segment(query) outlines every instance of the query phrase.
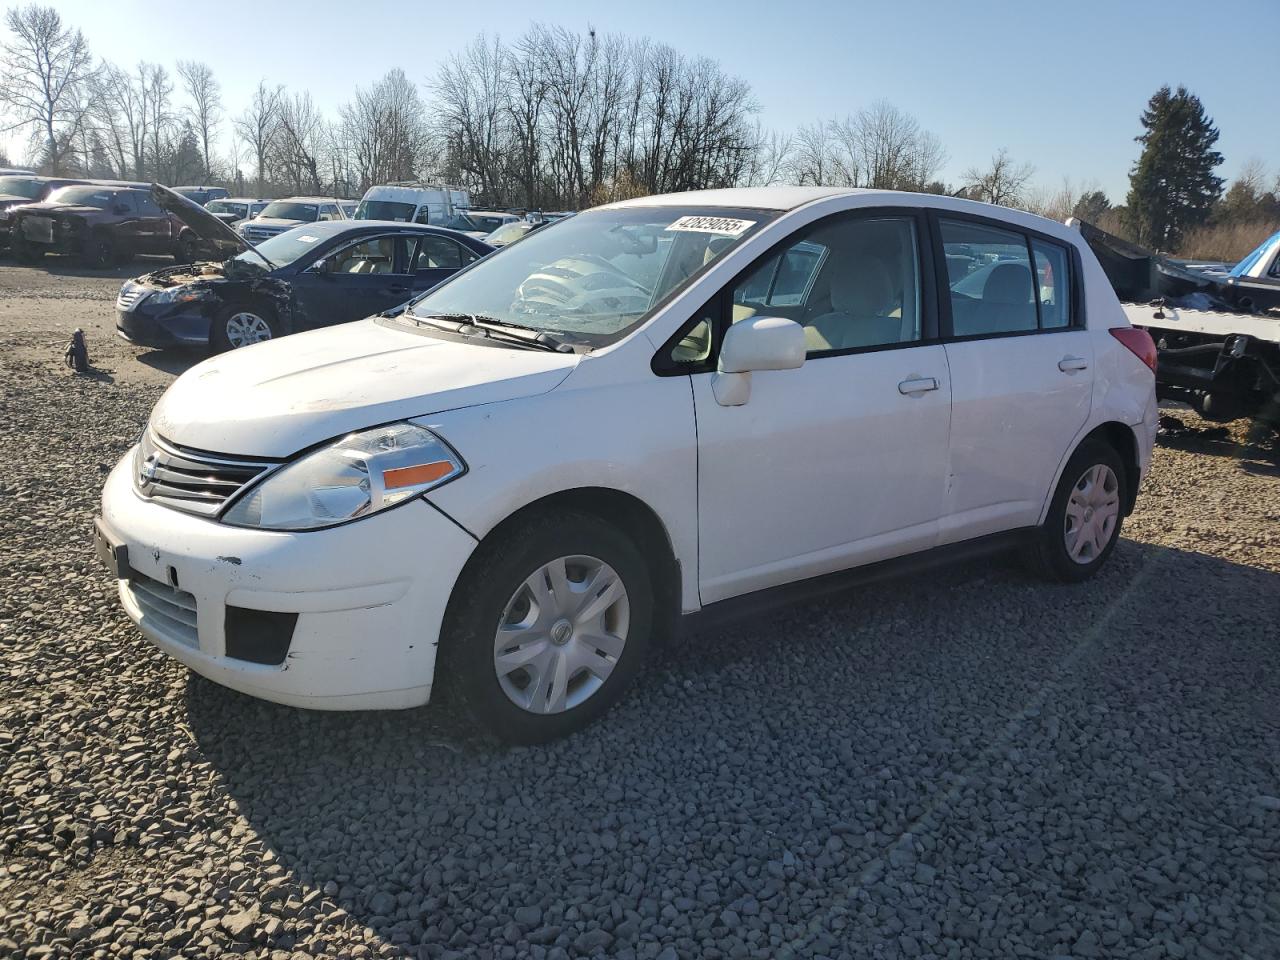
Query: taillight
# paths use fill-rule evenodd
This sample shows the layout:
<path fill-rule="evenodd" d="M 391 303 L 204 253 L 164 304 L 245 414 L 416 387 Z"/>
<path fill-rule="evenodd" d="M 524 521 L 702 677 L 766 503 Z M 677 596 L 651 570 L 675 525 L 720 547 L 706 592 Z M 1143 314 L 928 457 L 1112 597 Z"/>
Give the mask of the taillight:
<path fill-rule="evenodd" d="M 1134 327 L 1110 328 L 1109 333 L 1122 344 L 1155 373 L 1157 368 L 1157 350 L 1155 342 L 1151 336 L 1145 329 Z"/>

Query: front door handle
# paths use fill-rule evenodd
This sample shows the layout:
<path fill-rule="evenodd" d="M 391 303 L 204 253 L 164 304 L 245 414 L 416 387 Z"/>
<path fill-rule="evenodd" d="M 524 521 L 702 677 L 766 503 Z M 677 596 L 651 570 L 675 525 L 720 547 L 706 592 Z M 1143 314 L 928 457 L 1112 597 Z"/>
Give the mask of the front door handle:
<path fill-rule="evenodd" d="M 1084 358 L 1073 356 L 1067 356 L 1058 362 L 1058 369 L 1063 372 L 1070 373 L 1082 371 L 1088 368 L 1088 361 Z"/>
<path fill-rule="evenodd" d="M 926 392 L 937 390 L 939 386 L 936 378 L 909 378 L 899 383 L 898 389 L 901 394 L 911 396 L 917 396 Z"/>
<path fill-rule="evenodd" d="M 400 285 L 393 285 L 387 288 L 387 291 L 392 294 L 400 294 L 408 292 L 409 287 Z"/>

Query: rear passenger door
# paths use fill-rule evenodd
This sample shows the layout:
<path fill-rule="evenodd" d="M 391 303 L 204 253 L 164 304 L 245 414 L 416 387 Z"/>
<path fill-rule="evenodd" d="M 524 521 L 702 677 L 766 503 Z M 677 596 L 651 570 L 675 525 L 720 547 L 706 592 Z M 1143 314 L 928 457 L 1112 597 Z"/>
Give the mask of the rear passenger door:
<path fill-rule="evenodd" d="M 1000 222 L 940 213 L 932 218 L 942 276 L 943 326 L 952 390 L 950 463 L 940 543 L 946 543 L 1037 523 L 1060 462 L 1090 413 L 1093 380 L 1091 340 L 1084 328 L 1078 265 L 1069 245 Z"/>
<path fill-rule="evenodd" d="M 140 253 L 165 254 L 173 252 L 176 233 L 175 221 L 158 206 L 147 191 L 132 191 L 139 217 L 137 229 Z"/>
<path fill-rule="evenodd" d="M 412 287 L 414 295 L 427 291 L 479 257 L 473 251 L 451 238 L 433 235 L 424 235 L 418 242 L 412 270 Z"/>

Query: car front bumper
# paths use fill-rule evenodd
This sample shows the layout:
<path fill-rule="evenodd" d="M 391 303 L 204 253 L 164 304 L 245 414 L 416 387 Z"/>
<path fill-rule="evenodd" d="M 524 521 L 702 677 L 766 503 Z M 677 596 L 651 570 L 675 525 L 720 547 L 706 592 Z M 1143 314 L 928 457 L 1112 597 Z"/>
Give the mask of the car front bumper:
<path fill-rule="evenodd" d="M 152 305 L 144 300 L 128 310 L 117 309 L 117 335 L 135 345 L 157 348 L 180 346 L 205 347 L 209 344 L 211 320 L 200 305 L 185 304 L 171 305 Z"/>
<path fill-rule="evenodd" d="M 119 596 L 127 614 L 156 646 L 208 679 L 255 697 L 294 706 L 332 710 L 408 708 L 428 702 L 433 682 L 437 646 L 446 603 L 476 541 L 427 502 L 415 501 L 371 517 L 323 531 L 275 532 L 237 528 L 158 505 L 139 496 L 132 486 L 132 450 L 112 471 L 103 490 L 101 525 L 106 534 L 127 553 L 127 569 L 120 571 Z M 243 610 L 292 615 L 275 619 L 292 625 L 280 664 L 254 662 L 228 653 L 230 646 L 242 653 L 256 640 Z"/>

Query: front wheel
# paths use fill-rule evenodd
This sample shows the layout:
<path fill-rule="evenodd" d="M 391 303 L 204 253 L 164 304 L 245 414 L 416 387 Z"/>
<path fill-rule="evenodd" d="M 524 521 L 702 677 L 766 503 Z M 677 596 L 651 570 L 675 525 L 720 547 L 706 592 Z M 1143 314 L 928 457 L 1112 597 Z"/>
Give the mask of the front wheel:
<path fill-rule="evenodd" d="M 117 259 L 117 253 L 114 240 L 110 234 L 104 231 L 94 231 L 85 239 L 81 254 L 81 261 L 84 266 L 93 269 L 103 269 L 113 266 Z"/>
<path fill-rule="evenodd" d="M 232 305 L 221 310 L 214 319 L 210 335 L 210 345 L 212 350 L 219 353 L 248 346 L 275 338 L 278 334 L 274 317 L 264 308 L 254 305 Z"/>
<path fill-rule="evenodd" d="M 1030 558 L 1039 571 L 1050 578 L 1065 582 L 1079 582 L 1093 576 L 1107 560 L 1121 534 L 1127 477 L 1123 463 L 1114 448 L 1100 441 L 1092 440 L 1084 443 L 1068 461 L 1054 495 L 1047 518 L 1029 549 Z"/>
<path fill-rule="evenodd" d="M 480 547 L 457 584 L 446 615 L 441 650 L 441 680 L 465 706 L 475 721 L 508 743 L 540 743 L 572 733 L 600 716 L 619 699 L 646 659 L 654 617 L 654 593 L 647 565 L 636 546 L 622 531 L 595 516 L 573 513 L 559 513 L 529 520 Z"/>
<path fill-rule="evenodd" d="M 11 232 L 10 243 L 11 252 L 15 260 L 24 265 L 34 265 L 40 262 L 43 258 L 45 250 L 32 247 L 21 235 L 19 230 L 15 229 Z"/>

